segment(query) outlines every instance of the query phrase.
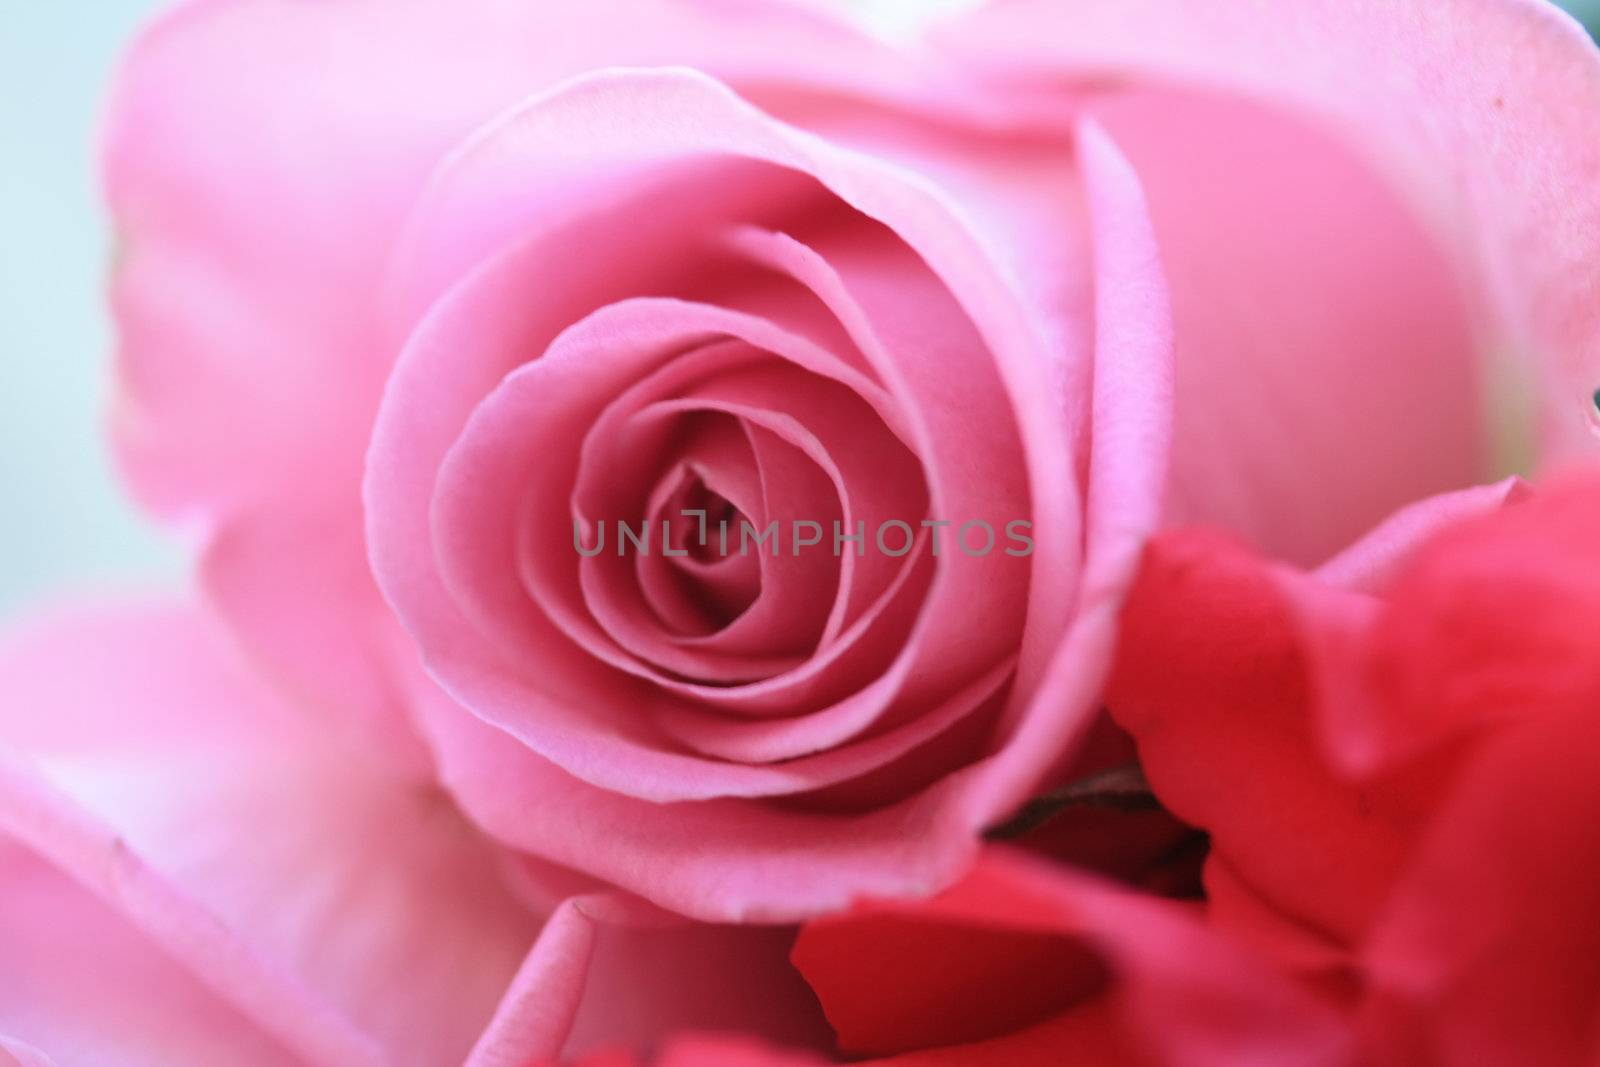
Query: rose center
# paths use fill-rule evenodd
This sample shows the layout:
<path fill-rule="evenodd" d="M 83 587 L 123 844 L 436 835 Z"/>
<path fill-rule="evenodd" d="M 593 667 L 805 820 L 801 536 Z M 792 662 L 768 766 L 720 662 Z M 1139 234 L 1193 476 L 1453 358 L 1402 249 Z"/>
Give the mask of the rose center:
<path fill-rule="evenodd" d="M 747 519 L 734 503 L 706 485 L 697 475 L 686 485 L 680 500 L 680 514 L 673 522 L 673 547 L 687 551 L 691 559 L 703 564 L 725 561 L 728 556 L 738 553 L 740 526 Z"/>
<path fill-rule="evenodd" d="M 667 496 L 655 518 L 656 528 L 668 530 L 665 559 L 670 561 L 681 590 L 699 605 L 708 632 L 727 626 L 749 608 L 760 592 L 759 562 L 740 552 L 742 527 L 748 520 L 736 504 L 708 485 L 699 472 L 688 468 L 677 491 Z"/>

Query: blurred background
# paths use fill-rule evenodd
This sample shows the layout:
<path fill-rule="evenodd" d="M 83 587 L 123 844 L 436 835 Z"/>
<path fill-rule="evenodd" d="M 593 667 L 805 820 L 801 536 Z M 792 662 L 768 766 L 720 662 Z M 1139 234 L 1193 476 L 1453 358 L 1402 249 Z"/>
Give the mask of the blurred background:
<path fill-rule="evenodd" d="M 100 419 L 109 380 L 110 331 L 101 296 L 109 236 L 95 187 L 93 146 L 99 103 L 116 56 L 139 22 L 162 4 L 154 0 L 0 0 L 0 616 L 10 615 L 18 605 L 52 590 L 134 586 L 174 579 L 183 572 L 183 556 L 173 542 L 142 519 L 120 492 L 100 435 Z M 971 0 L 849 0 L 870 21 L 892 32 L 932 9 L 958 6 Z M 1600 24 L 1600 0 L 1569 0 L 1564 4 L 1595 30 Z M 1398 0 L 1441 4 L 1448 0 Z"/>

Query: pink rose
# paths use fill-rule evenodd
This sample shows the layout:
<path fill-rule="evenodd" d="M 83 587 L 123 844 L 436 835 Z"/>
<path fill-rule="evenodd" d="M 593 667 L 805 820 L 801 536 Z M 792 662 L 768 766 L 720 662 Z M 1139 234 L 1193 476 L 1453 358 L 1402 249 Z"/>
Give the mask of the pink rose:
<path fill-rule="evenodd" d="M 842 905 L 857 894 L 908 895 L 950 882 L 974 857 L 979 834 L 1068 764 L 1094 720 L 1119 604 L 1141 539 L 1165 517 L 1219 521 L 1300 562 L 1323 558 L 1397 504 L 1486 477 L 1533 422 L 1497 439 L 1483 413 L 1490 353 L 1527 381 L 1548 455 L 1593 442 L 1582 421 L 1597 372 L 1600 206 L 1575 195 L 1597 168 L 1600 64 L 1575 27 L 1539 3 L 1480 0 L 1437 14 L 1386 3 L 1252 4 L 1000 4 L 900 53 L 798 9 L 740 4 L 231 3 L 193 3 L 153 29 L 127 66 L 108 134 L 108 182 L 127 245 L 115 289 L 124 335 L 119 451 L 144 500 L 201 531 L 207 591 L 265 664 L 416 775 L 438 774 L 474 822 L 505 842 L 705 919 L 790 919 Z M 759 526 L 840 528 L 986 523 L 1003 541 L 986 553 L 824 550 L 768 556 L 581 553 L 604 526 L 673 521 L 685 506 Z M 1026 521 L 1031 552 L 1007 556 L 1001 531 Z M 387 710 L 399 692 L 428 745 Z"/>
<path fill-rule="evenodd" d="M 704 917 L 780 917 L 948 880 L 971 853 L 979 829 L 1020 803 L 1086 723 L 1137 536 L 1154 521 L 1165 422 L 1165 300 L 1137 186 L 1113 145 L 1084 126 L 1081 202 L 1047 215 L 1098 261 L 1072 278 L 1073 328 L 1040 316 L 946 190 L 889 157 L 911 152 L 984 190 L 1006 159 L 982 153 L 951 89 L 893 52 L 778 7 L 744 33 L 670 5 L 660 18 L 686 20 L 670 53 L 731 74 L 751 99 L 688 70 L 605 70 L 539 95 L 520 50 L 506 58 L 515 83 L 494 82 L 495 55 L 423 76 L 399 57 L 431 53 L 434 28 L 354 5 L 273 15 L 276 6 L 224 5 L 181 12 L 148 39 L 131 64 L 110 138 L 110 180 L 129 237 L 119 285 L 131 382 L 123 456 L 151 497 L 209 523 L 206 574 L 212 593 L 275 667 L 353 708 L 404 687 L 455 795 L 474 818 L 504 840 Z M 687 573 L 669 559 L 582 558 L 572 546 L 574 512 L 596 523 L 657 519 L 680 492 L 727 500 L 743 517 L 863 528 L 872 551 L 733 559 L 715 575 L 693 575 L 681 617 L 664 622 L 660 588 Z M 305 80 L 298 105 L 234 80 L 201 98 L 171 92 L 186 57 L 216 57 L 238 38 L 262 68 L 272 48 L 348 50 L 363 72 Z M 205 122 L 291 130 L 277 164 L 206 155 Z M 195 398 L 212 394 L 187 354 L 235 352 L 251 369 L 250 415 Z M 362 579 L 355 477 L 364 450 L 371 565 L 442 693 L 425 680 Z M 508 27 L 476 8 L 438 17 L 451 34 L 541 41 L 582 27 Z M 414 119 L 407 94 L 426 94 L 425 117 L 456 116 L 442 87 L 470 96 L 448 137 Z M 263 332 L 191 309 L 229 306 L 215 286 L 236 292 Z M 652 48 L 611 41 L 605 58 L 660 58 Z M 897 521 L 920 539 L 912 553 L 895 555 Z M 836 135 L 804 134 L 749 101 Z M 951 143 L 918 144 L 949 115 Z M 346 163 L 312 165 L 314 138 Z M 284 217 L 242 210 L 245 192 Z"/>

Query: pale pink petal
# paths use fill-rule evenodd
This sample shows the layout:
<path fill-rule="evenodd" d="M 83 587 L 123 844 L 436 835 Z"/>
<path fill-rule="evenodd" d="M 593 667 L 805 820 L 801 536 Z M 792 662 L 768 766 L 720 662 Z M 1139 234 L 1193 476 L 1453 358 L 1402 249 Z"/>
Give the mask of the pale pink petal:
<path fill-rule="evenodd" d="M 989 817 L 1021 805 L 1055 762 L 1073 755 L 1073 741 L 1089 728 L 1110 665 L 1118 609 L 1137 572 L 1139 549 L 1159 524 L 1172 418 L 1172 344 L 1169 299 L 1150 221 L 1137 176 L 1103 129 L 1086 122 L 1078 133 L 1091 214 L 1095 279 L 1095 356 L 1090 403 L 1084 569 L 1076 585 L 1078 595 L 1072 627 L 1048 660 L 1028 704 L 1013 699 L 1014 734 L 985 770 L 982 791 L 973 798 L 975 810 Z"/>
<path fill-rule="evenodd" d="M 907 78 L 905 61 L 840 20 L 789 4 L 632 2 L 512 4 L 475 0 L 443 8 L 423 0 L 364 0 L 308 5 L 279 0 L 192 0 L 152 24 L 121 71 L 105 139 L 106 185 L 126 243 L 117 273 L 126 390 L 118 409 L 123 457 L 147 501 L 166 512 L 214 511 L 274 488 L 312 496 L 358 477 L 361 448 L 391 356 L 370 301 L 398 225 L 428 174 L 455 142 L 506 106 L 582 71 L 618 64 L 691 63 L 763 86 L 830 86 L 893 93 Z"/>
<path fill-rule="evenodd" d="M 40 1050 L 17 1040 L 0 1035 L 0 1063 L 7 1067 L 58 1067 L 55 1063 Z"/>
<path fill-rule="evenodd" d="M 10 748 L 0 751 L 0 884 L 7 907 L 0 909 L 0 947 L 7 964 L 0 972 L 0 1028 L 47 1048 L 65 1063 L 112 1062 L 159 1067 L 194 1057 L 223 1057 L 254 1066 L 298 1063 L 379 1065 L 378 1047 L 298 983 L 260 958 L 186 893 L 163 879 L 110 830 L 55 791 Z"/>
<path fill-rule="evenodd" d="M 876 1024 L 886 1038 L 922 1028 L 899 1009 L 920 1002 L 935 1011 L 947 997 L 960 997 L 963 956 L 949 959 L 945 973 L 905 976 L 906 1001 L 895 1001 L 900 989 L 889 989 L 877 1007 L 848 1000 L 866 965 L 884 966 L 872 957 L 874 933 L 890 943 L 907 928 L 925 927 L 932 938 L 945 926 L 963 937 L 1034 935 L 1060 937 L 1063 956 L 1082 946 L 1104 965 L 1106 994 L 1077 997 L 1062 1010 L 1063 1024 L 1046 1024 L 988 1041 L 871 1062 L 898 1065 L 1077 1062 L 1072 1056 L 1096 1045 L 1103 1051 L 1141 1049 L 1155 1062 L 1223 1067 L 1244 1062 L 1332 1066 L 1349 1062 L 1351 1038 L 1336 1013 L 1245 949 L 1218 936 L 1189 905 L 1128 890 L 1074 870 L 1050 866 L 1025 853 L 994 849 L 985 853 L 965 880 L 927 901 L 868 901 L 846 914 L 821 918 L 803 928 L 794 953 L 795 963 L 817 990 L 825 1008 L 851 1022 Z M 1091 1046 L 1068 1020 L 1082 1010 L 1089 1026 L 1106 1032 Z M 1067 984 L 1095 975 L 1070 966 L 1052 972 L 1054 980 Z M 984 977 L 997 985 L 1026 978 L 999 968 Z M 1051 1062 L 1043 1054 L 1054 1046 L 1059 1058 Z"/>
<path fill-rule="evenodd" d="M 425 1064 L 461 1055 L 474 1039 L 538 925 L 501 885 L 493 851 L 465 824 L 446 797 L 432 787 L 419 787 L 324 727 L 312 710 L 286 705 L 243 664 L 215 623 L 192 605 L 174 602 L 80 609 L 42 618 L 9 638 L 0 654 L 0 678 L 9 697 L 0 713 L 0 739 L 32 757 L 50 784 L 107 825 L 107 848 L 132 850 L 149 876 L 180 886 L 246 952 L 286 975 L 321 1012 L 344 1020 L 389 1062 Z"/>
<path fill-rule="evenodd" d="M 787 960 L 794 935 L 793 927 L 732 926 L 695 923 L 612 893 L 572 898 L 558 907 L 468 1061 L 468 1067 L 519 1067 L 542 1057 L 579 1056 L 598 1048 L 653 1048 L 681 1032 L 701 1030 L 738 1032 L 784 1045 L 823 1046 L 829 1033 L 812 994 Z"/>
<path fill-rule="evenodd" d="M 1496 483 L 1433 496 L 1408 505 L 1385 519 L 1360 539 L 1316 569 L 1312 574 L 1320 583 L 1361 592 L 1380 593 L 1415 556 L 1432 537 L 1450 525 L 1472 516 L 1495 510 L 1526 495 L 1528 487 L 1520 478 L 1512 477 Z"/>
<path fill-rule="evenodd" d="M 1117 93 L 1091 110 L 1127 154 L 1143 185 L 1172 294 L 1175 374 L 1171 521 L 1226 525 L 1270 553 L 1307 565 L 1328 557 L 1398 506 L 1423 496 L 1477 482 L 1487 474 L 1478 353 L 1452 264 L 1435 246 L 1419 220 L 1357 154 L 1305 119 L 1249 102 L 1165 91 Z"/>
<path fill-rule="evenodd" d="M 380 653 L 382 632 L 397 625 L 373 586 L 355 500 L 325 508 L 293 508 L 273 504 L 239 513 L 239 520 L 221 525 L 205 545 L 198 564 L 199 581 L 209 601 L 218 606 L 239 637 L 242 651 L 288 698 L 319 710 L 330 730 L 424 784 L 431 774 L 431 762 L 408 715 L 400 713 Z"/>
<path fill-rule="evenodd" d="M 658 804 L 587 784 L 537 755 L 519 740 L 474 717 L 441 693 L 426 705 L 425 726 L 440 756 L 442 780 L 473 820 L 506 843 L 626 887 L 669 909 L 710 921 L 783 922 L 846 906 L 859 892 L 888 896 L 925 893 L 957 876 L 979 844 L 973 827 L 951 804 L 967 777 L 950 776 L 914 799 L 864 815 L 834 816 L 776 809 L 766 801 L 733 799 Z"/>
<path fill-rule="evenodd" d="M 1545 456 L 1594 453 L 1600 440 L 1592 431 L 1592 394 L 1600 379 L 1600 306 L 1592 299 L 1600 279 L 1600 199 L 1593 195 L 1593 175 L 1600 170 L 1600 53 L 1575 20 L 1543 0 L 1472 0 L 1452 5 L 1398 4 L 1383 0 L 1317 0 L 1267 6 L 1243 0 L 1191 5 L 1183 0 L 1093 0 L 1065 5 L 1043 0 L 1005 0 L 954 22 L 937 35 L 942 51 L 964 54 L 999 77 L 1037 89 L 1041 75 L 1072 75 L 1137 84 L 1223 88 L 1322 120 L 1394 181 L 1467 279 L 1469 299 L 1489 301 L 1479 322 L 1511 382 L 1493 376 L 1499 402 L 1510 400 L 1516 380 L 1531 382 Z M 1513 440 L 1501 459 L 1515 461 L 1525 451 Z M 1232 241 L 1211 263 L 1227 267 Z M 1471 481 L 1498 473 L 1484 468 Z"/>

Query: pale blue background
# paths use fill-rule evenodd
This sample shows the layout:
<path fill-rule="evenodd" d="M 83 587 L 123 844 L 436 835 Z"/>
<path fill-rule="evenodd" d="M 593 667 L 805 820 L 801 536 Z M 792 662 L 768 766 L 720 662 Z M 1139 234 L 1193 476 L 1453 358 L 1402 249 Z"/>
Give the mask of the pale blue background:
<path fill-rule="evenodd" d="M 107 382 L 108 331 L 100 295 L 108 235 L 92 178 L 93 136 L 99 101 L 118 50 L 140 19 L 157 5 L 150 0 L 0 0 L 0 616 L 52 589 L 140 585 L 175 577 L 184 571 L 180 552 L 131 508 L 116 485 L 98 432 Z M 891 23 L 927 5 L 949 6 L 963 0 L 867 0 L 883 23 Z M 1571 0 L 1569 7 L 1600 23 L 1600 0 Z"/>
<path fill-rule="evenodd" d="M 108 231 L 95 190 L 93 141 L 101 96 L 116 55 L 139 21 L 157 6 L 150 0 L 0 0 L 0 616 L 51 589 L 122 586 L 182 573 L 181 555 L 165 536 L 154 531 L 127 502 L 115 482 L 98 429 L 108 383 L 109 332 L 101 300 Z"/>

